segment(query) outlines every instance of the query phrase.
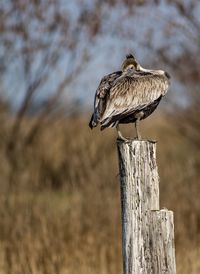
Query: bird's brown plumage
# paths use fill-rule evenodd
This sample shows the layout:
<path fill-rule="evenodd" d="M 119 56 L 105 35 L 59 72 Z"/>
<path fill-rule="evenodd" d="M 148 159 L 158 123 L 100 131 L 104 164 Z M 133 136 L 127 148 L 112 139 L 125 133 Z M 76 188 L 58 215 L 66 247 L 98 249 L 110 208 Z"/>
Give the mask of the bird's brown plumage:
<path fill-rule="evenodd" d="M 169 79 L 168 74 L 163 71 L 144 70 L 139 64 L 141 69 L 137 71 L 132 69 L 116 72 L 103 77 L 96 92 L 94 107 L 94 113 L 89 124 L 91 128 L 95 126 L 100 122 L 101 126 L 101 129 L 114 126 L 121 123 L 127 123 L 134 122 L 138 119 L 140 120 L 145 118 L 151 114 L 154 111 L 161 99 L 167 92 L 169 85 Z M 128 60 L 128 65 L 130 65 L 130 60 Z"/>
<path fill-rule="evenodd" d="M 98 87 L 95 95 L 94 104 L 94 113 L 93 113 L 89 124 L 90 128 L 96 127 L 100 120 L 101 119 L 106 107 L 106 104 L 110 90 L 115 80 L 122 75 L 122 71 L 118 71 L 113 73 L 112 73 L 103 77 Z"/>

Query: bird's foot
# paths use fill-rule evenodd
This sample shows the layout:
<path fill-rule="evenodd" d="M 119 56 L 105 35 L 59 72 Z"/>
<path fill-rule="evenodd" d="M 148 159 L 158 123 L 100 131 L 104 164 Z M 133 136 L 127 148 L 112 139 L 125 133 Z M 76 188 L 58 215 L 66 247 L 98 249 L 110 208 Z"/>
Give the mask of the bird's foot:
<path fill-rule="evenodd" d="M 120 141 L 125 141 L 126 142 L 131 140 L 128 138 L 123 137 L 122 135 L 118 135 L 117 140 Z"/>
<path fill-rule="evenodd" d="M 117 139 L 117 141 L 122 141 L 127 142 L 131 140 L 131 139 L 126 138 L 124 137 L 122 138 L 118 136 Z"/>
<path fill-rule="evenodd" d="M 131 140 L 129 139 L 124 137 L 118 129 L 118 135 L 117 140 L 120 141 L 125 141 L 126 142 Z"/>
<path fill-rule="evenodd" d="M 117 140 L 126 141 L 128 140 L 124 137 L 123 136 L 119 129 L 119 125 L 117 125 L 116 130 L 117 128 L 117 133 L 118 135 Z"/>

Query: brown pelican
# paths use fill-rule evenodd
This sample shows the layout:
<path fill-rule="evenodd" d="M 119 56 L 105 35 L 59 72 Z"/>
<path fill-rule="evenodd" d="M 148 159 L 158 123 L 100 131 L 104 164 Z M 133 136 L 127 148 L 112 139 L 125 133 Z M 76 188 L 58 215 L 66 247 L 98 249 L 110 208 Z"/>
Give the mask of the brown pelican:
<path fill-rule="evenodd" d="M 112 127 L 116 126 L 118 133 L 118 137 L 121 139 L 126 140 L 119 130 L 119 124 L 131 123 L 135 123 L 136 133 L 138 139 L 141 138 L 139 133 L 138 126 L 139 121 L 149 116 L 157 107 L 161 99 L 166 93 L 169 87 L 169 80 L 170 76 L 165 71 L 145 69 L 138 63 L 134 56 L 130 54 L 126 56 L 126 58 L 122 65 L 121 70 L 110 74 L 103 77 L 96 91 L 94 103 L 94 112 L 91 118 L 89 125 L 91 129 L 100 123 L 102 130 L 108 127 Z"/>

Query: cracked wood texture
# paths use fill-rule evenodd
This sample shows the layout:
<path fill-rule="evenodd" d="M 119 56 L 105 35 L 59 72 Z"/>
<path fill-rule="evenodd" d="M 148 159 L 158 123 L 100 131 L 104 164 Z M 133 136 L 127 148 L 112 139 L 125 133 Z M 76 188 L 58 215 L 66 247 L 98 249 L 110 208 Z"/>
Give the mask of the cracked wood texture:
<path fill-rule="evenodd" d="M 127 142 L 121 141 L 117 141 L 119 162 L 121 197 L 122 219 L 122 236 L 123 262 L 124 274 L 176 274 L 174 236 L 173 212 L 166 209 L 159 210 L 159 179 L 156 161 L 156 146 L 155 142 L 147 141 L 132 140 Z"/>

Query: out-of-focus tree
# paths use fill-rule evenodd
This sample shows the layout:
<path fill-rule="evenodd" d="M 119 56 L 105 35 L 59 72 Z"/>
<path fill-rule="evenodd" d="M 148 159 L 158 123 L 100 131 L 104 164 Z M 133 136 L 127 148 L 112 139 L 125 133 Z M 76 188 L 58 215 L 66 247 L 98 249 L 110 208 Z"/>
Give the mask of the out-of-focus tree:
<path fill-rule="evenodd" d="M 40 108 L 40 113 L 36 121 L 27 136 L 27 140 L 36 133 L 43 120 L 56 108 L 60 95 L 64 92 L 65 88 L 84 67 L 84 64 L 89 61 L 90 55 L 89 50 L 96 36 L 101 31 L 102 17 L 101 10 L 105 5 L 100 1 L 94 1 L 91 3 L 78 0 L 68 4 L 64 1 L 51 0 L 45 1 L 38 1 L 34 0 L 28 1 L 19 0 L 19 1 L 8 0 L 4 1 L 0 4 L 0 29 L 1 49 L 0 53 L 1 67 L 1 71 L 6 81 L 14 84 L 8 86 L 16 91 L 11 93 L 12 98 L 11 100 L 16 110 L 16 116 L 10 136 L 8 147 L 12 149 L 15 145 L 17 141 L 22 121 L 27 113 L 34 109 L 36 103 Z M 106 5 L 111 7 L 120 2 L 124 2 L 125 6 L 135 6 L 144 4 L 146 1 L 113 1 L 107 1 Z M 12 71 L 13 77 L 7 76 L 8 69 Z M 38 100 L 45 102 L 38 105 Z M 18 76 L 18 81 L 13 80 Z M 16 90 L 20 88 L 20 92 Z"/>
<path fill-rule="evenodd" d="M 199 1 L 194 0 L 190 1 L 175 1 L 167 0 L 168 4 L 173 6 L 176 10 L 179 17 L 168 23 L 168 28 L 176 35 L 178 32 L 185 36 L 185 43 L 180 44 L 180 54 L 175 57 L 171 53 L 169 46 L 163 48 L 159 50 L 159 55 L 164 62 L 168 65 L 175 76 L 185 88 L 186 92 L 182 95 L 184 98 L 185 104 L 183 108 L 177 108 L 177 104 L 173 103 L 177 111 L 176 115 L 177 119 L 174 120 L 177 127 L 188 140 L 199 148 L 200 144 L 200 111 L 199 107 L 200 103 L 200 69 L 199 71 L 200 63 L 200 21 L 199 19 L 200 5 Z"/>
<path fill-rule="evenodd" d="M 45 1 L 41 0 L 20 1 L 7 0 L 0 3 L 0 37 L 1 41 L 0 52 L 0 61 L 1 78 L 9 84 L 8 87 L 12 90 L 11 95 L 11 101 L 15 110 L 14 121 L 8 138 L 7 147 L 7 154 L 12 166 L 11 170 L 14 170 L 18 160 L 15 154 L 32 142 L 35 137 L 44 123 L 59 106 L 58 102 L 67 85 L 83 70 L 84 66 L 90 58 L 90 49 L 97 35 L 101 30 L 102 19 L 100 14 L 105 4 L 101 1 L 94 1 L 91 3 L 78 0 L 71 2 L 52 0 Z M 22 123 L 26 117 L 26 114 L 34 110 L 37 105 L 37 113 L 26 134 L 21 134 Z M 108 7 L 114 5 L 116 1 L 107 1 Z M 134 1 L 134 5 L 141 5 L 145 1 Z M 129 1 L 124 1 L 126 6 L 130 5 Z"/>
<path fill-rule="evenodd" d="M 14 171 L 18 160 L 15 154 L 20 151 L 26 145 L 31 143 L 41 127 L 58 105 L 58 101 L 65 88 L 83 68 L 89 57 L 88 47 L 98 31 L 98 25 L 100 21 L 96 15 L 96 6 L 92 7 L 87 16 L 94 19 L 93 24 L 85 19 L 85 12 L 84 5 L 78 9 L 78 1 L 70 6 L 66 6 L 64 1 L 51 0 L 47 1 L 35 1 L 37 0 L 25 1 L 21 0 L 17 1 L 8 0 L 0 3 L 0 29 L 1 49 L 0 53 L 1 67 L 1 77 L 9 83 L 9 87 L 14 89 L 11 100 L 15 109 L 14 121 L 7 142 L 7 152 L 8 158 L 11 164 L 11 170 Z M 32 110 L 36 104 L 38 97 L 41 102 L 45 97 L 45 103 L 41 104 L 38 113 L 26 134 L 21 134 L 21 126 L 26 114 Z M 8 74 L 9 69 L 12 73 Z M 17 77 L 17 81 L 13 80 Z M 18 97 L 21 98 L 19 102 Z"/>
<path fill-rule="evenodd" d="M 118 37 L 125 44 L 126 54 L 130 50 L 148 49 L 150 61 L 156 64 L 163 62 L 173 76 L 173 80 L 177 79 L 189 92 L 185 93 L 183 97 L 191 103 L 187 105 L 189 114 L 196 109 L 195 105 L 200 97 L 196 96 L 199 92 L 199 69 L 200 22 L 198 18 L 199 1 L 173 1 L 167 0 L 163 1 L 155 0 L 150 1 L 140 0 L 131 1 L 127 0 L 87 1 L 77 0 L 73 1 L 55 0 L 32 0 L 28 1 L 20 0 L 9 0 L 0 2 L 0 64 L 1 78 L 8 83 L 7 87 L 12 90 L 12 102 L 15 109 L 13 123 L 7 143 L 8 158 L 13 162 L 12 166 L 16 165 L 14 151 L 20 151 L 32 142 L 46 122 L 61 108 L 60 100 L 63 93 L 84 69 L 91 59 L 93 47 L 105 34 Z M 27 113 L 35 112 L 37 108 L 37 113 L 32 120 L 26 133 L 21 134 L 22 125 Z M 157 16 L 163 33 L 162 39 L 157 38 L 157 26 L 148 23 L 153 13 Z M 65 109 L 73 110 L 71 100 L 67 100 L 65 95 Z M 190 125 L 195 122 L 195 128 L 200 128 L 195 114 Z M 183 123 L 181 127 L 184 132 L 190 132 Z M 184 113 L 179 120 L 188 118 Z M 139 41 L 133 45 L 132 41 Z M 195 134 L 189 136 L 194 139 Z M 167 16 L 172 12 L 173 16 Z M 146 24 L 142 25 L 143 20 Z"/>
<path fill-rule="evenodd" d="M 45 94 L 43 93 L 48 91 L 49 95 L 42 107 L 37 119 L 27 136 L 27 141 L 37 130 L 42 122 L 55 106 L 58 99 L 65 87 L 82 68 L 88 58 L 87 51 L 87 47 L 90 37 L 95 35 L 91 32 L 92 26 L 80 21 L 82 16 L 81 11 L 77 17 L 71 13 L 66 9 L 63 0 L 63 4 L 56 0 L 44 1 L 37 1 L 33 0 L 29 1 L 11 1 L 4 1 L 1 5 L 0 29 L 1 47 L 1 70 L 6 75 L 7 70 L 11 69 L 13 73 L 17 74 L 22 85 L 20 85 L 21 90 L 12 94 L 13 97 L 21 96 L 21 100 L 15 105 L 16 111 L 16 116 L 10 136 L 8 147 L 12 149 L 18 139 L 21 123 L 24 118 L 26 113 L 30 111 L 39 96 L 41 101 Z M 81 45 L 81 40 L 84 35 L 86 42 Z M 7 79 L 7 81 L 13 81 L 13 85 L 16 85 L 12 79 Z M 59 77 L 54 75 L 59 71 Z M 11 99 L 15 103 L 15 98 Z M 63 65 L 60 64 L 63 59 Z M 17 77 L 13 74 L 13 78 Z"/>

